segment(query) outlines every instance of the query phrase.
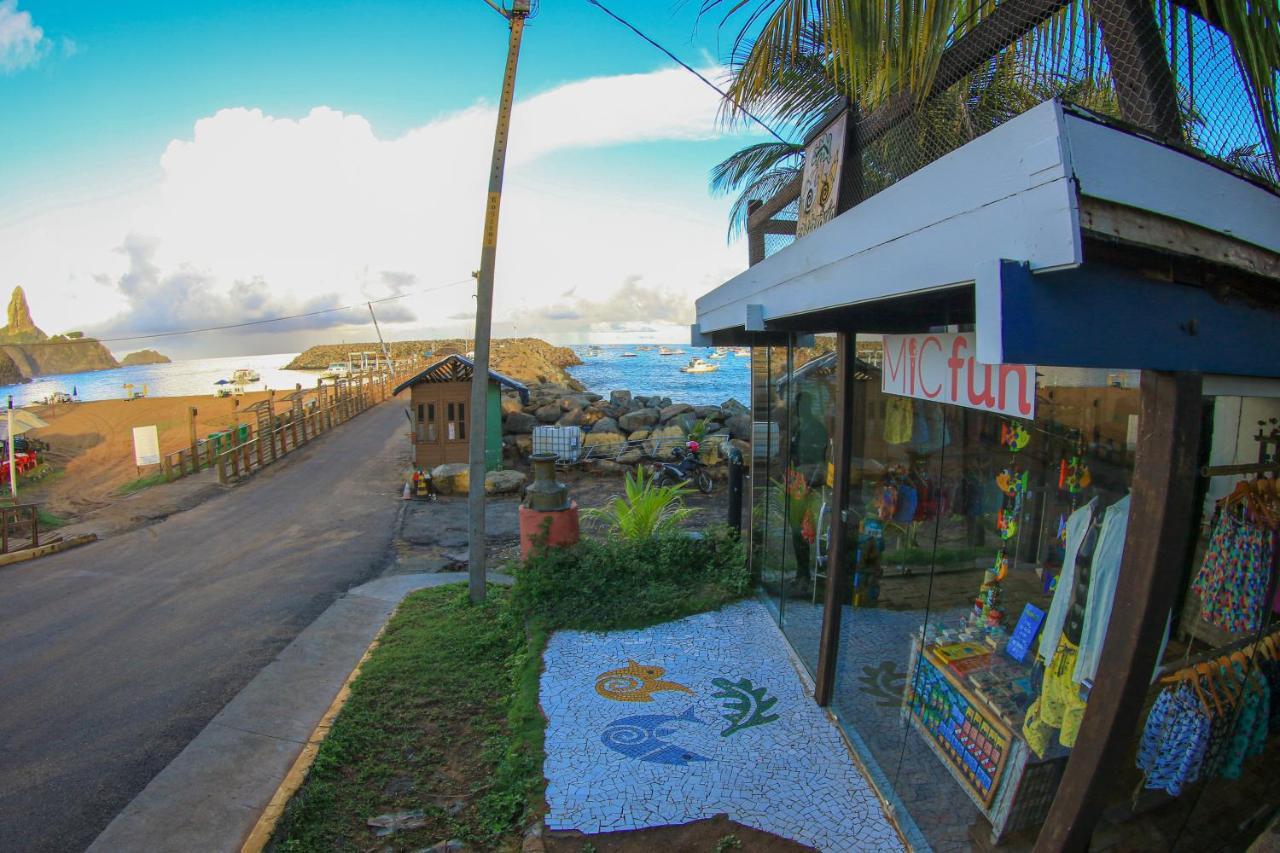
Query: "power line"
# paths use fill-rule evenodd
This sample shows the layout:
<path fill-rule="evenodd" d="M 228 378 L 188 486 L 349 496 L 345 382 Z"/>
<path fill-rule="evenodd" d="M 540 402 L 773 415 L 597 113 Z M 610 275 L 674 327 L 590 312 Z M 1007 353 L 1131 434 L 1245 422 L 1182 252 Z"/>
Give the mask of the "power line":
<path fill-rule="evenodd" d="M 589 4 L 594 6 L 630 30 L 642 39 L 663 53 L 687 71 L 691 73 L 726 100 L 732 103 L 745 115 L 759 125 L 780 142 L 786 145 L 794 144 L 783 137 L 756 115 L 749 111 L 738 101 L 730 96 L 701 73 L 686 63 L 665 47 L 644 33 L 628 21 L 606 7 L 597 0 L 586 0 Z"/>
<path fill-rule="evenodd" d="M 290 320 L 306 318 L 355 309 L 371 304 L 378 304 L 438 291 L 464 284 L 473 283 L 473 278 L 463 279 L 436 286 L 343 306 L 332 307 L 301 313 L 199 328 L 106 338 L 93 338 L 89 337 L 57 341 L 45 341 L 10 344 L 21 347 L 68 345 L 91 341 L 101 343 L 113 343 L 197 334 L 263 325 Z M 0 342 L 0 346 L 8 345 Z"/>

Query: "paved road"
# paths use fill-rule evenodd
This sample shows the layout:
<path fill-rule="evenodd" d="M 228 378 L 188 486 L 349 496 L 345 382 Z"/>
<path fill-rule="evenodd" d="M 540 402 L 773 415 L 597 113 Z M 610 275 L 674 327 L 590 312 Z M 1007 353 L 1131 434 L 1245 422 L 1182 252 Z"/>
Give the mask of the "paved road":
<path fill-rule="evenodd" d="M 369 411 L 247 483 L 161 523 L 71 551 L 0 570 L 0 851 L 82 851 L 118 812 L 159 772 L 256 673 L 343 592 L 377 574 L 389 557 L 397 508 L 398 466 L 405 458 L 403 406 L 394 400 Z"/>

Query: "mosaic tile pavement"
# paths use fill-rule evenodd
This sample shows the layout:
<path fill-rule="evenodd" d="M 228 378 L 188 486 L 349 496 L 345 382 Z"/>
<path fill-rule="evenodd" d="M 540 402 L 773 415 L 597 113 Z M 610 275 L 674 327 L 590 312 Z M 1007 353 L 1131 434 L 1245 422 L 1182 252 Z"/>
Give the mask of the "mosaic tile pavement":
<path fill-rule="evenodd" d="M 546 650 L 539 697 L 548 721 L 546 734 L 547 826 L 554 830 L 574 829 L 589 833 L 677 824 L 725 813 L 733 820 L 830 852 L 904 849 L 870 786 L 854 764 L 835 726 L 807 695 L 775 623 L 761 604 L 750 600 L 710 613 L 636 631 L 610 633 L 556 632 Z"/>

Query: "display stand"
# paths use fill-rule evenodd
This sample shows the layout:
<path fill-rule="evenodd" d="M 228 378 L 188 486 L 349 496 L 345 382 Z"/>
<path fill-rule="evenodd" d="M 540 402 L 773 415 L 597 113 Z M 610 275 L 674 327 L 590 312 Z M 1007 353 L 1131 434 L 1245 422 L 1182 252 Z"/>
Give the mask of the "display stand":
<path fill-rule="evenodd" d="M 1068 752 L 1055 744 L 1043 759 L 1036 758 L 1021 735 L 1017 722 L 996 711 L 983 697 L 977 695 L 930 647 L 922 650 L 919 638 L 913 641 L 908 668 L 908 690 L 902 713 L 992 826 L 992 844 L 1000 844 L 1008 834 L 1040 823 L 1046 816 L 1065 767 Z"/>

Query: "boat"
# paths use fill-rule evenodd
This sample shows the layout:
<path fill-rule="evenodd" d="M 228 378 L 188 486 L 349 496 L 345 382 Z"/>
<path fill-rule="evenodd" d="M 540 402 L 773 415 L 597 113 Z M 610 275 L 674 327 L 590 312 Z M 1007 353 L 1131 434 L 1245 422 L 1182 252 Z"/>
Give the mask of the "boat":
<path fill-rule="evenodd" d="M 718 360 L 724 358 L 728 355 L 728 351 L 724 348 L 717 348 L 710 354 L 709 358 Z"/>
<path fill-rule="evenodd" d="M 336 362 L 330 364 L 321 375 L 321 379 L 342 379 L 351 377 L 351 369 L 349 365 L 344 362 Z"/>
<path fill-rule="evenodd" d="M 73 402 L 73 397 L 68 393 L 61 391 L 55 391 L 45 397 L 43 401 L 39 401 L 44 405 L 53 405 L 69 403 Z"/>
<path fill-rule="evenodd" d="M 233 384 L 242 385 L 252 384 L 259 382 L 261 378 L 259 372 L 251 368 L 239 368 L 233 372 L 231 380 Z"/>
<path fill-rule="evenodd" d="M 678 349 L 671 349 L 665 346 L 661 346 L 658 350 L 658 355 L 663 356 L 677 355 L 684 354 L 684 350 Z"/>
<path fill-rule="evenodd" d="M 733 350 L 734 357 L 750 357 L 750 349 L 747 347 L 738 347 Z"/>
<path fill-rule="evenodd" d="M 619 357 L 622 358 L 636 358 L 637 354 L 633 352 L 622 352 Z"/>
<path fill-rule="evenodd" d="M 690 360 L 689 364 L 685 367 L 680 368 L 681 372 L 691 374 L 715 372 L 719 369 L 718 365 L 707 362 L 700 358 L 695 357 Z"/>
<path fill-rule="evenodd" d="M 639 346 L 636 348 L 638 352 L 642 351 L 646 352 L 653 351 L 655 347 L 646 345 L 644 346 Z"/>

